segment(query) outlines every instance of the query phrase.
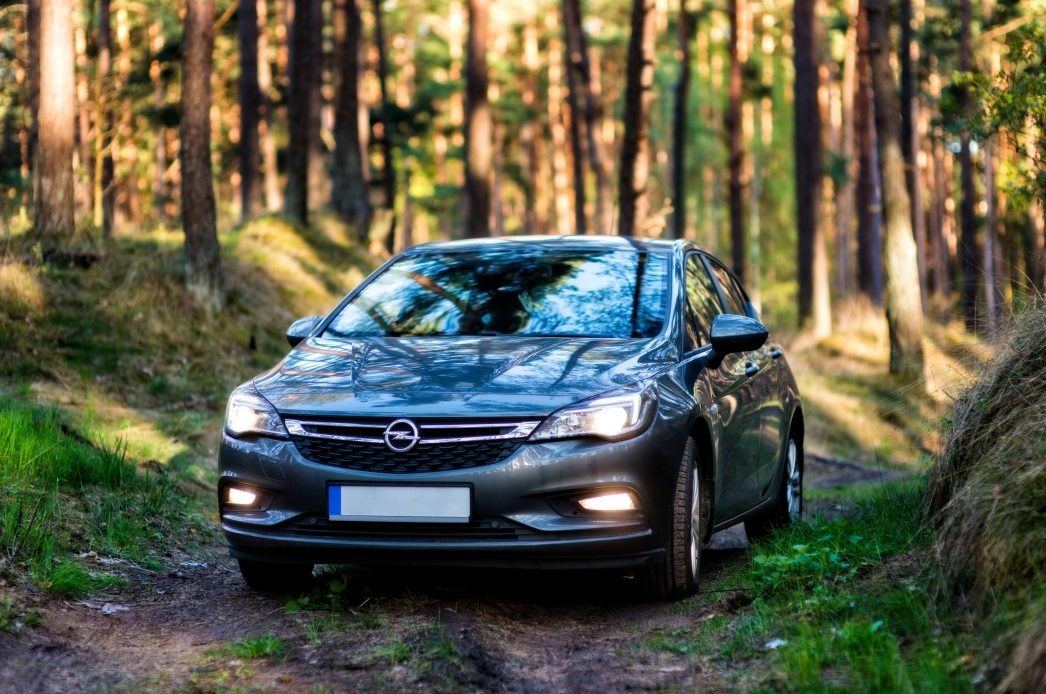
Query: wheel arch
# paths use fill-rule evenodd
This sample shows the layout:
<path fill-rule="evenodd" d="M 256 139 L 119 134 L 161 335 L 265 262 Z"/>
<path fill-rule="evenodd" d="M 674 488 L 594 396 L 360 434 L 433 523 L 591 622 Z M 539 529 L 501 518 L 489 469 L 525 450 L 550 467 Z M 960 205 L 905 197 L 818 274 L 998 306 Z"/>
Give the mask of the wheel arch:
<path fill-rule="evenodd" d="M 689 434 L 697 444 L 697 460 L 702 487 L 708 490 L 706 498 L 711 506 L 709 510 L 709 522 L 703 540 L 707 542 L 711 535 L 711 530 L 715 522 L 716 481 L 715 476 L 715 448 L 710 425 L 703 417 L 698 416 L 691 425 Z"/>

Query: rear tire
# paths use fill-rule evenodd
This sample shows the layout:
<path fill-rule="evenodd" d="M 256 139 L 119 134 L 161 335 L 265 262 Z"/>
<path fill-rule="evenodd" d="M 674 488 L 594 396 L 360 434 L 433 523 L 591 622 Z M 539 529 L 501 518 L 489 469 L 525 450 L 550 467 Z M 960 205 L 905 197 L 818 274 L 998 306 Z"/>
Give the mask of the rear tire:
<path fill-rule="evenodd" d="M 700 552 L 704 537 L 702 522 L 705 500 L 701 490 L 700 473 L 696 458 L 697 444 L 694 439 L 688 437 L 680 462 L 671 503 L 669 539 L 665 549 L 664 558 L 654 565 L 646 567 L 638 574 L 644 594 L 651 599 L 665 600 L 683 598 L 696 592 L 700 573 Z"/>
<path fill-rule="evenodd" d="M 745 531 L 750 541 L 756 541 L 766 537 L 776 530 L 787 526 L 801 518 L 803 499 L 803 458 L 801 445 L 790 432 L 783 457 L 781 481 L 773 504 L 767 511 L 745 520 Z"/>
<path fill-rule="evenodd" d="M 250 588 L 261 592 L 274 593 L 290 592 L 308 587 L 312 578 L 313 564 L 282 564 L 239 559 L 238 564 L 243 579 Z"/>

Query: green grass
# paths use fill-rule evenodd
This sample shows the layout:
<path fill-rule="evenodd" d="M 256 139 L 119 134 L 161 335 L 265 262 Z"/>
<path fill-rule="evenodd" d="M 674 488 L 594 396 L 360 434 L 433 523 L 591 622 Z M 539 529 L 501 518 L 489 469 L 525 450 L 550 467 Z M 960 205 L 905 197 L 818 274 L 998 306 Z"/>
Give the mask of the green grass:
<path fill-rule="evenodd" d="M 731 627 L 720 656 L 735 659 L 769 658 L 777 673 L 771 682 L 774 688 L 798 691 L 919 691 L 946 692 L 970 690 L 972 674 L 960 666 L 964 643 L 955 617 L 930 595 L 932 576 L 926 570 L 931 538 L 920 507 L 925 483 L 919 480 L 888 484 L 862 502 L 855 516 L 830 521 L 819 519 L 795 525 L 754 546 L 746 580 L 756 596 L 752 605 Z M 774 638 L 785 642 L 772 651 L 766 645 Z"/>
<path fill-rule="evenodd" d="M 27 609 L 22 606 L 11 597 L 1 597 L 0 602 L 0 632 L 5 632 L 17 634 L 25 627 L 31 627 L 38 626 L 41 622 L 40 613 L 33 609 Z"/>
<path fill-rule="evenodd" d="M 219 649 L 219 654 L 237 658 L 256 660 L 274 658 L 281 658 L 286 655 L 289 648 L 288 642 L 271 633 L 251 637 L 225 645 Z"/>
<path fill-rule="evenodd" d="M 76 598 L 120 585 L 122 579 L 109 573 L 92 571 L 72 561 L 72 554 L 88 551 L 127 559 L 155 567 L 161 565 L 150 549 L 157 536 L 162 536 L 181 515 L 182 504 L 169 479 L 162 475 L 139 472 L 119 441 L 113 445 L 89 440 L 56 409 L 25 404 L 9 395 L 0 394 L 0 558 L 7 569 L 25 569 L 42 585 L 58 595 Z"/>

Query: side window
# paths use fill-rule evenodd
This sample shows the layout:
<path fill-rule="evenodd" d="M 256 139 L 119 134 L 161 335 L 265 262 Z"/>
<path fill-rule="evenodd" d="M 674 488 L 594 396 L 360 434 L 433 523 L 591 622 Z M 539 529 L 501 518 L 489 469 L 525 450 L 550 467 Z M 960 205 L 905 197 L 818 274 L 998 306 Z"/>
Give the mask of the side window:
<path fill-rule="evenodd" d="M 687 317 L 686 325 L 687 335 L 687 349 L 691 350 L 707 343 L 710 328 L 713 318 L 721 312 L 712 281 L 702 265 L 697 255 L 690 255 L 687 260 L 686 269 Z"/>
<path fill-rule="evenodd" d="M 726 312 L 732 314 L 747 315 L 746 307 L 746 302 L 743 295 L 733 279 L 723 267 L 714 262 L 710 264 L 724 295 L 726 303 Z"/>

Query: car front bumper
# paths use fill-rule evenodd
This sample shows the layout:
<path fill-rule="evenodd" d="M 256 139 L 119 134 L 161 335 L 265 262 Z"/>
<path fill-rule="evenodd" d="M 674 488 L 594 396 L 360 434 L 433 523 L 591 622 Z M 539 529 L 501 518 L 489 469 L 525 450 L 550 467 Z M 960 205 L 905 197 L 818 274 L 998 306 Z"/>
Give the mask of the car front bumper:
<path fill-rule="evenodd" d="M 664 553 L 668 502 L 683 441 L 664 420 L 657 421 L 642 435 L 625 441 L 570 440 L 523 444 L 510 458 L 496 464 L 455 471 L 408 474 L 371 473 L 318 464 L 303 458 L 292 442 L 265 438 L 235 439 L 223 434 L 220 450 L 220 491 L 233 483 L 262 491 L 265 502 L 262 509 L 247 511 L 223 506 L 221 521 L 233 557 L 267 562 L 425 564 L 530 568 L 611 568 L 641 566 L 659 560 Z M 328 520 L 327 500 L 329 484 L 460 484 L 472 488 L 472 517 L 468 524 L 370 523 Z M 593 491 L 630 490 L 639 501 L 639 511 L 596 514 L 580 510 L 572 500 Z"/>

